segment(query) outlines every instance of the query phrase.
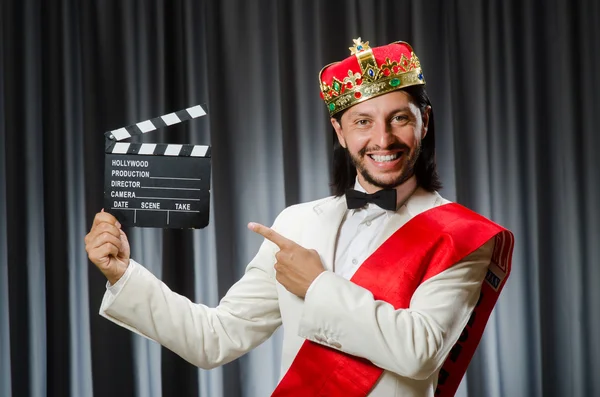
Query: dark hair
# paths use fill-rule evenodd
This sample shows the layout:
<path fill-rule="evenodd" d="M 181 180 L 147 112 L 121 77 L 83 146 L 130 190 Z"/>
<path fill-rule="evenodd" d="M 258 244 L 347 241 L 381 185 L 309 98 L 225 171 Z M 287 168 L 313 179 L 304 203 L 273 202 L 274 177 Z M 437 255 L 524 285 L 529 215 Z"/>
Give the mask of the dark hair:
<path fill-rule="evenodd" d="M 416 176 L 418 185 L 424 189 L 431 192 L 442 189 L 442 185 L 437 172 L 435 157 L 435 129 L 433 107 L 430 112 L 427 134 L 421 143 L 421 150 L 418 158 L 415 164 L 414 172 Z M 356 169 L 352 162 L 347 150 L 340 145 L 333 129 L 334 138 L 333 171 L 331 187 L 335 196 L 340 196 L 344 194 L 346 189 L 354 187 L 356 175 Z M 432 105 L 423 85 L 404 87 L 404 89 L 412 98 L 423 114 L 427 106 Z M 332 116 L 341 124 L 341 118 L 345 110 Z"/>

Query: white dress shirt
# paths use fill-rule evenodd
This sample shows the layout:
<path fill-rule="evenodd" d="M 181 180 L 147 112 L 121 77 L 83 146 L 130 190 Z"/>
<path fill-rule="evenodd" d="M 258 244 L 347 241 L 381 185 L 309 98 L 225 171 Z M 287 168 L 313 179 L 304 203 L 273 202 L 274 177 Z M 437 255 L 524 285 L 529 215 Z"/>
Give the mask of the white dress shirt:
<path fill-rule="evenodd" d="M 363 208 L 347 210 L 346 214 L 340 226 L 335 252 L 334 272 L 344 278 L 349 280 L 367 258 L 376 249 L 373 244 L 377 242 L 377 238 L 394 212 L 383 209 L 375 204 L 369 203 Z M 417 186 L 414 176 L 397 188 L 397 200 L 400 204 L 397 209 L 401 208 L 415 190 Z M 356 178 L 354 189 L 363 193 L 367 193 L 360 183 Z M 308 289 L 307 294 L 311 291 L 312 287 L 323 274 L 323 273 L 316 278 Z"/>

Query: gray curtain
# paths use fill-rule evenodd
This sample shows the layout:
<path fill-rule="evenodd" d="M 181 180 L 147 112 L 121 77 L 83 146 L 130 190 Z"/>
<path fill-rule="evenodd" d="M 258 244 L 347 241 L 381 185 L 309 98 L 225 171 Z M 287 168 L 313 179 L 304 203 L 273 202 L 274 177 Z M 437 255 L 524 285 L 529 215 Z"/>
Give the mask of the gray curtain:
<path fill-rule="evenodd" d="M 128 229 L 134 256 L 177 292 L 212 306 L 240 276 L 261 241 L 244 227 L 249 220 L 270 224 L 285 206 L 329 195 L 332 138 L 324 105 L 319 98 L 317 74 L 324 64 L 347 57 L 352 38 L 360 37 L 377 46 L 397 40 L 410 41 L 421 61 L 435 112 L 438 166 L 445 186 L 441 195 L 470 207 L 512 230 L 516 237 L 513 270 L 458 394 L 463 397 L 600 396 L 600 310 L 600 265 L 600 131 L 600 1 L 590 0 L 279 1 L 275 0 L 171 1 L 74 1 L 1 0 L 0 5 L 0 396 L 268 396 L 279 378 L 280 333 L 243 358 L 213 371 L 200 371 L 172 353 L 102 319 L 97 314 L 106 281 L 87 260 L 83 241 L 95 213 L 103 207 L 103 132 L 201 103 L 207 105 L 210 116 L 150 134 L 148 142 L 210 144 L 213 150 L 211 224 L 201 231 Z"/>

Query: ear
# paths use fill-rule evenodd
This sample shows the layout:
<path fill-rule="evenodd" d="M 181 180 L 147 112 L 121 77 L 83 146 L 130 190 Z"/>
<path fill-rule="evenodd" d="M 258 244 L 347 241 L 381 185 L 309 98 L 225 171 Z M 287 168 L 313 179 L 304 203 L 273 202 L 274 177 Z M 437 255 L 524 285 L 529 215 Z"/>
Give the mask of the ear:
<path fill-rule="evenodd" d="M 423 123 L 423 127 L 421 139 L 424 139 L 427 133 L 429 125 L 429 121 L 431 110 L 431 106 L 428 105 L 424 110 L 423 113 L 422 117 Z"/>
<path fill-rule="evenodd" d="M 340 124 L 337 119 L 331 117 L 330 121 L 336 133 L 339 142 L 342 147 L 346 148 L 347 146 L 343 135 L 342 128 Z"/>

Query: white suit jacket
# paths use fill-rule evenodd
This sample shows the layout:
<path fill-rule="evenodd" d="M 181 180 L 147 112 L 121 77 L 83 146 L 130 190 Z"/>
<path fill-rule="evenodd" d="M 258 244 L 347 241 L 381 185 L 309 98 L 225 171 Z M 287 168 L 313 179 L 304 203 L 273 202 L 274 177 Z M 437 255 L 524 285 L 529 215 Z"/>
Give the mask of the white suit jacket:
<path fill-rule="evenodd" d="M 273 265 L 278 247 L 265 240 L 254 258 L 248 265 L 245 274 L 227 293 L 215 309 L 194 303 L 174 292 L 142 266 L 137 263 L 116 296 L 107 291 L 99 313 L 114 322 L 161 344 L 196 366 L 207 369 L 232 361 L 263 342 L 283 323 L 284 329 L 281 377 L 287 371 L 300 347 L 306 339 L 367 359 L 385 370 L 369 397 L 412 396 L 433 396 L 440 367 L 465 326 L 478 299 L 481 286 L 493 249 L 493 239 L 456 265 L 421 284 L 413 295 L 409 309 L 396 310 L 386 302 L 375 300 L 370 292 L 332 272 L 336 239 L 339 227 L 347 209 L 344 197 L 330 197 L 318 201 L 296 205 L 285 209 L 274 222 L 273 229 L 304 247 L 318 251 L 327 271 L 315 282 L 304 300 L 292 294 L 276 282 Z M 419 188 L 388 221 L 376 247 L 414 216 L 426 210 L 449 202 L 435 193 L 429 193 Z"/>

